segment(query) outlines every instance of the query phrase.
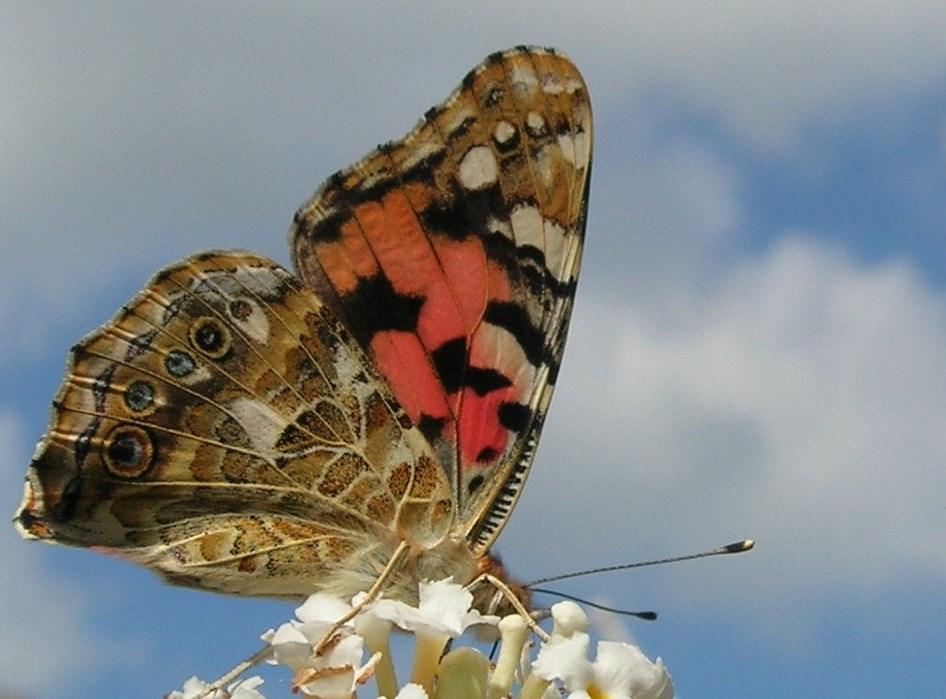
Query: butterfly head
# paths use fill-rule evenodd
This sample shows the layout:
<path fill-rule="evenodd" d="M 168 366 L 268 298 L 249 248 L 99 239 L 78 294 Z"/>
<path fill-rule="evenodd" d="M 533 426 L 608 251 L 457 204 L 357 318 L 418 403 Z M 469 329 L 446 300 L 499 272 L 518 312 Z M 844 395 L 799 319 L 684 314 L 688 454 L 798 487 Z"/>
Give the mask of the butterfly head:
<path fill-rule="evenodd" d="M 473 588 L 474 599 L 473 606 L 484 614 L 504 616 L 510 614 L 517 613 L 517 604 L 526 610 L 531 610 L 531 594 L 529 590 L 517 581 L 511 578 L 497 555 L 487 553 L 478 559 L 477 566 L 480 577 L 479 581 Z"/>

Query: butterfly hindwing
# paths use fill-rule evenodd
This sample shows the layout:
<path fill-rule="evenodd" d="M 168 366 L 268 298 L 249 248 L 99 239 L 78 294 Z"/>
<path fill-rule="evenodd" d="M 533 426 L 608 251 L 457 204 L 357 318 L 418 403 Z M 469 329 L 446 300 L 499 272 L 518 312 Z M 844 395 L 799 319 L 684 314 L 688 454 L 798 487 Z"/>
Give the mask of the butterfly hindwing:
<path fill-rule="evenodd" d="M 575 66 L 552 50 L 520 48 L 491 56 L 473 71 L 443 104 L 430 110 L 410 134 L 375 150 L 356 165 L 331 177 L 297 214 L 290 236 L 294 262 L 304 282 L 316 291 L 351 330 L 410 417 L 432 444 L 451 484 L 459 510 L 458 524 L 475 554 L 484 553 L 510 514 L 529 469 L 560 363 L 581 255 L 592 147 L 591 109 L 587 89 Z"/>
<path fill-rule="evenodd" d="M 73 348 L 66 379 L 54 403 L 52 424 L 31 462 L 18 526 L 26 536 L 106 550 L 156 569 L 172 582 L 241 594 L 300 597 L 318 589 L 344 592 L 369 586 L 401 537 L 421 547 L 441 539 L 455 520 L 455 503 L 435 456 L 341 324 L 297 279 L 271 261 L 246 253 L 204 253 L 166 268 L 111 321 Z"/>

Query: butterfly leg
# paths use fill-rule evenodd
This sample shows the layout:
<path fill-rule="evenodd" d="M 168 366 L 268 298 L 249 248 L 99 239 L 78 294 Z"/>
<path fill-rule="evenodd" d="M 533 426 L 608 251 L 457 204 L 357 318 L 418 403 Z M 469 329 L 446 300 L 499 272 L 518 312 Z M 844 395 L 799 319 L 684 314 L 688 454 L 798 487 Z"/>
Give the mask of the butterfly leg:
<path fill-rule="evenodd" d="M 351 610 L 335 622 L 312 652 L 316 656 L 321 654 L 324 648 L 332 642 L 334 636 L 340 628 L 353 619 L 378 598 L 384 586 L 398 566 L 409 549 L 409 542 L 401 541 L 381 573 L 360 601 L 353 606 Z"/>
<path fill-rule="evenodd" d="M 214 695 L 217 690 L 223 689 L 245 672 L 260 663 L 268 659 L 273 654 L 273 649 L 271 645 L 266 645 L 255 653 L 254 655 L 241 662 L 208 686 L 207 690 L 202 694 L 198 695 L 197 699 L 206 699 Z"/>
<path fill-rule="evenodd" d="M 482 573 L 475 578 L 466 587 L 471 590 L 477 585 L 485 582 L 491 585 L 496 589 L 497 593 L 506 599 L 513 608 L 523 619 L 532 631 L 544 641 L 548 641 L 550 637 L 538 624 L 532 615 L 526 608 L 508 585 L 503 580 L 496 576 L 489 573 Z"/>

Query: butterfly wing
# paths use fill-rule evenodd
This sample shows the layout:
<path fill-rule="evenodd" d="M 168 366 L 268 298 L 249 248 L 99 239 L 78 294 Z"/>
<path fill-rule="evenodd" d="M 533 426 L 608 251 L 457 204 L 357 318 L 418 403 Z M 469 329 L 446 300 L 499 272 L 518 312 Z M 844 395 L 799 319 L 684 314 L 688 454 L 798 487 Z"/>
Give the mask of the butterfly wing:
<path fill-rule="evenodd" d="M 581 255 L 591 160 L 592 130 L 590 102 L 585 84 L 573 64 L 553 51 L 523 47 L 493 55 L 472 71 L 445 103 L 429 111 L 417 127 L 403 139 L 381 146 L 354 166 L 331 177 L 297 213 L 289 238 L 298 273 L 347 325 L 391 387 L 395 396 L 435 449 L 451 483 L 459 510 L 459 524 L 474 553 L 484 553 L 510 514 L 529 470 L 561 359 Z"/>
<path fill-rule="evenodd" d="M 456 512 L 449 485 L 422 435 L 416 430 L 343 326 L 296 278 L 273 262 L 246 253 L 204 253 L 160 271 L 143 291 L 112 320 L 73 348 L 66 378 L 54 402 L 52 422 L 31 463 L 17 524 L 24 536 L 103 550 L 159 570 L 171 582 L 240 594 L 296 597 L 318 590 L 350 595 L 375 581 L 396 544 L 404 538 L 421 548 L 440 540 L 453 525 Z"/>

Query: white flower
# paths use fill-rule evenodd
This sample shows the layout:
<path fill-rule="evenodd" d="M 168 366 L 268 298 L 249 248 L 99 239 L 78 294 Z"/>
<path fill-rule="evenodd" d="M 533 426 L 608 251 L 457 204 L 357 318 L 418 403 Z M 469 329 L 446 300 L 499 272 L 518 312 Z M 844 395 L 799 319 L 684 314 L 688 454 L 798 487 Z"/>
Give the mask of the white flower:
<path fill-rule="evenodd" d="M 415 654 L 411 677 L 413 682 L 420 685 L 430 695 L 433 691 L 435 678 L 443 651 L 450 638 L 457 638 L 471 625 L 487 623 L 496 624 L 500 618 L 493 616 L 485 616 L 470 608 L 474 598 L 467 589 L 448 578 L 437 582 L 421 582 L 419 586 L 419 605 L 415 608 L 397 600 L 380 599 L 365 613 L 392 623 L 404 630 L 414 632 L 416 639 Z M 352 601 L 358 605 L 359 597 Z"/>
<path fill-rule="evenodd" d="M 546 681 L 560 680 L 569 693 L 569 699 L 587 699 L 591 696 L 607 699 L 672 699 L 674 694 L 672 681 L 660 658 L 654 664 L 636 647 L 630 644 L 604 641 L 598 643 L 596 660 L 592 663 L 586 658 L 591 640 L 586 632 L 575 629 L 587 628 L 580 610 L 575 605 L 563 610 L 556 604 L 552 610 L 556 623 L 556 631 L 560 632 L 542 646 L 532 668 L 535 675 Z"/>
<path fill-rule="evenodd" d="M 329 595 L 318 593 L 310 596 L 296 611 L 297 619 L 282 625 L 274 632 L 268 632 L 262 637 L 273 646 L 273 658 L 269 661 L 284 665 L 295 671 L 293 688 L 306 694 L 324 699 L 348 699 L 359 684 L 363 684 L 372 676 L 381 656 L 377 652 L 363 665 L 364 639 L 346 625 L 337 630 L 334 637 L 325 642 L 317 655 L 315 649 L 332 629 L 336 621 L 351 611 L 352 607 Z"/>
<path fill-rule="evenodd" d="M 352 608 L 338 599 L 321 593 L 317 593 L 310 596 L 303 605 L 296 609 L 297 620 L 293 619 L 281 625 L 274 633 L 271 629 L 260 638 L 273 646 L 273 657 L 267 662 L 284 665 L 295 671 L 316 667 L 312 648 L 325 639 L 326 634 L 330 631 L 335 621 L 349 612 Z M 340 640 L 327 645 L 321 657 L 328 667 L 340 666 L 348 663 L 355 652 L 360 652 L 360 648 L 355 648 L 356 643 L 347 640 L 351 637 L 350 629 L 344 627 L 339 630 Z M 360 661 L 360 654 L 356 660 Z"/>
<path fill-rule="evenodd" d="M 227 688 L 231 699 L 265 699 L 264 696 L 255 689 L 263 684 L 263 679 L 258 676 L 253 676 L 244 680 L 232 684 Z"/>
<path fill-rule="evenodd" d="M 587 659 L 590 637 L 585 632 L 575 632 L 570 637 L 552 636 L 549 641 L 542 645 L 532 667 L 533 673 L 545 680 L 550 681 L 557 679 L 562 681 L 566 689 L 570 692 L 586 689 L 590 684 L 592 677 L 592 664 Z"/>
<path fill-rule="evenodd" d="M 526 643 L 530 629 L 523 618 L 517 614 L 512 614 L 503 618 L 499 623 L 498 628 L 500 636 L 499 654 L 489 678 L 489 695 L 494 696 L 508 696 L 515 681 L 517 671 L 526 648 Z"/>
<path fill-rule="evenodd" d="M 292 691 L 323 699 L 351 699 L 358 687 L 375 676 L 379 694 L 397 699 L 427 699 L 434 696 L 511 697 L 518 667 L 521 696 L 533 699 L 559 699 L 564 694 L 570 699 L 674 699 L 673 681 L 660 659 L 652 663 L 637 647 L 624 643 L 599 641 L 595 661 L 588 659 L 591 642 L 586 614 L 571 601 L 552 606 L 554 625 L 550 639 L 542 644 L 534 661 L 529 663 L 528 625 L 515 614 L 502 620 L 470 609 L 474 597 L 465 588 L 448 580 L 420 584 L 418 608 L 386 598 L 364 606 L 364 594 L 354 597 L 351 605 L 323 594 L 314 594 L 296 610 L 296 618 L 262 636 L 273 647 L 270 662 L 287 666 L 294 671 Z M 475 649 L 461 647 L 443 655 L 449 639 L 461 636 L 471 624 L 498 624 L 501 638 L 499 659 L 494 667 Z M 416 635 L 415 654 L 410 683 L 399 690 L 391 660 L 388 638 L 392 623 Z M 215 693 L 207 699 L 264 699 L 257 689 L 263 681 L 256 676 Z M 209 686 L 194 677 L 186 682 L 182 692 L 172 692 L 169 699 L 194 699 L 204 696 Z M 337 620 L 351 614 L 353 609 L 360 610 L 351 622 L 336 628 Z"/>
<path fill-rule="evenodd" d="M 660 657 L 654 664 L 635 646 L 624 643 L 603 641 L 598 643 L 596 659 L 593 664 L 594 684 L 605 697 L 632 697 L 636 699 L 672 699 L 674 692 L 672 680 Z"/>
<path fill-rule="evenodd" d="M 401 689 L 396 696 L 395 699 L 428 699 L 428 695 L 421 685 L 413 683 L 409 683 L 402 688 Z M 385 697 L 381 697 L 378 699 L 386 699 Z"/>
<path fill-rule="evenodd" d="M 266 699 L 256 688 L 263 684 L 263 679 L 258 676 L 254 676 L 229 685 L 225 694 L 222 690 L 217 690 L 207 698 L 210 699 L 222 699 L 226 697 L 233 699 Z M 167 695 L 167 699 L 194 699 L 205 696 L 210 687 L 209 683 L 204 682 L 195 676 L 185 682 L 181 691 L 173 691 Z"/>
<path fill-rule="evenodd" d="M 193 699 L 209 688 L 209 684 L 202 681 L 194 675 L 186 680 L 181 691 L 174 690 L 167 695 L 167 699 Z"/>
<path fill-rule="evenodd" d="M 482 615 L 478 610 L 471 610 L 473 595 L 464 587 L 453 582 L 451 578 L 435 582 L 421 582 L 419 588 L 419 604 L 416 608 L 399 601 L 386 599 L 378 600 L 370 611 L 379 618 L 389 621 L 406 631 L 417 632 L 429 631 L 456 639 L 470 626 L 478 624 L 497 624 L 500 617 Z"/>
<path fill-rule="evenodd" d="M 324 665 L 320 667 L 302 670 L 296 673 L 293 684 L 293 690 L 300 690 L 305 694 L 323 699 L 349 699 L 355 691 L 359 685 L 364 685 L 373 675 L 375 666 L 381 658 L 381 653 L 376 653 L 363 665 L 359 666 L 361 652 L 357 663 L 340 666 Z"/>
<path fill-rule="evenodd" d="M 587 632 L 589 627 L 589 623 L 586 615 L 579 605 L 572 601 L 564 601 L 555 604 L 550 611 L 554 624 L 552 635 L 557 635 L 568 637 L 577 632 Z"/>

